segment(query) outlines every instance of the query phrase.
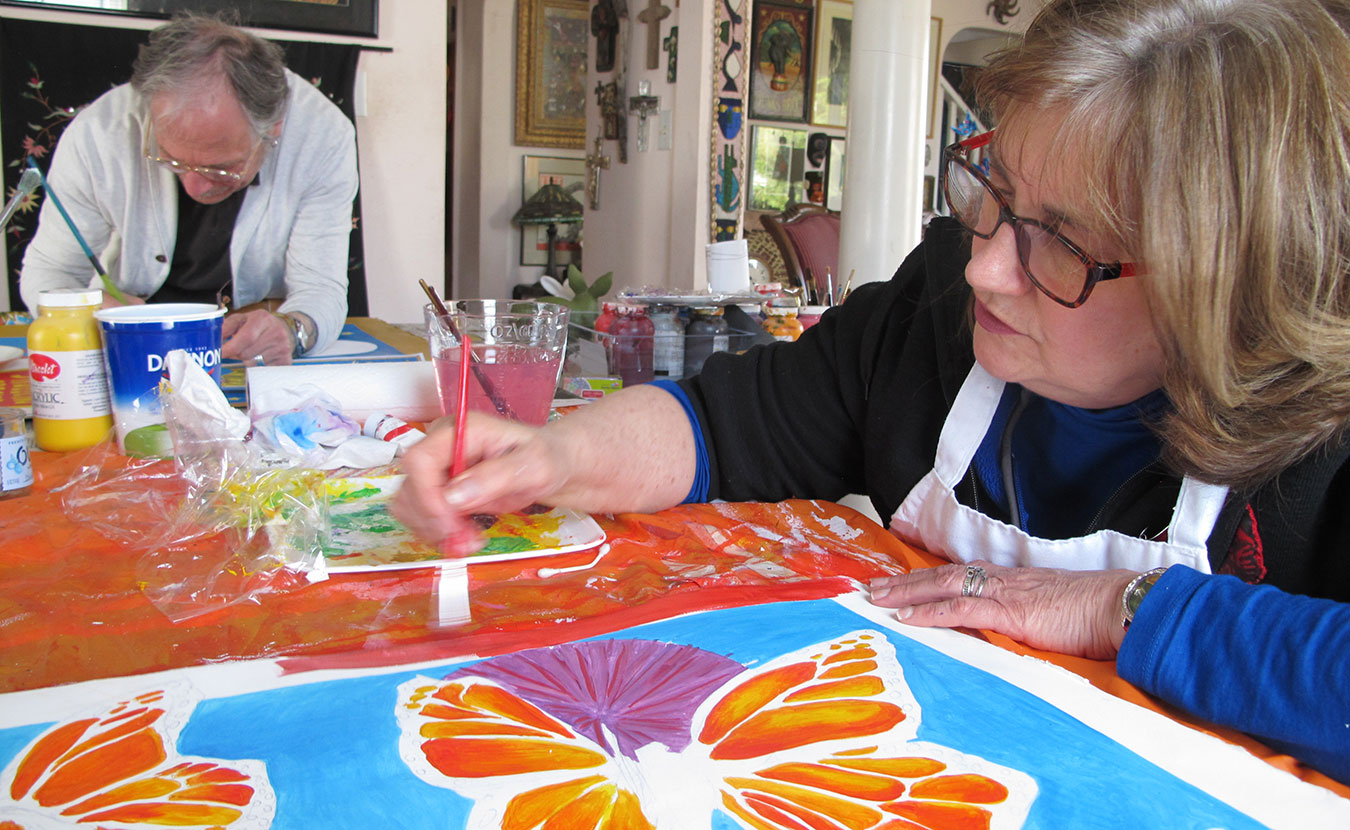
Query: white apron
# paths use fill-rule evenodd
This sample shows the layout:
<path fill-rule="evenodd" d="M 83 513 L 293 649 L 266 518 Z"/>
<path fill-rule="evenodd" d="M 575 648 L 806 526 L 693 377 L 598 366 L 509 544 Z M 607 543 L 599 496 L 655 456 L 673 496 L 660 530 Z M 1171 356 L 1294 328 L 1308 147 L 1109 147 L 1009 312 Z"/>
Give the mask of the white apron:
<path fill-rule="evenodd" d="M 957 501 L 954 488 L 965 475 L 993 419 L 1005 385 L 976 363 L 963 385 L 941 431 L 934 467 L 911 491 L 890 519 L 890 529 L 905 541 L 957 563 L 980 559 L 1007 566 L 1051 567 L 1078 570 L 1128 569 L 1138 571 L 1180 563 L 1205 574 L 1210 572 L 1206 543 L 1222 508 L 1228 489 L 1184 477 L 1164 542 L 1129 536 L 1113 530 L 1103 530 L 1078 538 L 1055 540 L 1036 538 L 1017 527 L 985 515 Z"/>

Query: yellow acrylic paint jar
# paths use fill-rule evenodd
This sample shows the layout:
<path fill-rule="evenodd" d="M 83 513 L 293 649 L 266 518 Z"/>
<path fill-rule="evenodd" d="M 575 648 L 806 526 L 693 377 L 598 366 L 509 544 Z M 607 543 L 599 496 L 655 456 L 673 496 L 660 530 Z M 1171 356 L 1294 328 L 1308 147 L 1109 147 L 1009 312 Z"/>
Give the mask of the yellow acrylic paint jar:
<path fill-rule="evenodd" d="M 105 439 L 113 425 L 109 398 L 101 332 L 93 314 L 102 304 L 102 292 L 96 289 L 43 291 L 38 297 L 38 317 L 29 326 L 27 338 L 34 438 L 38 448 L 49 451 L 67 451 L 87 448 Z"/>

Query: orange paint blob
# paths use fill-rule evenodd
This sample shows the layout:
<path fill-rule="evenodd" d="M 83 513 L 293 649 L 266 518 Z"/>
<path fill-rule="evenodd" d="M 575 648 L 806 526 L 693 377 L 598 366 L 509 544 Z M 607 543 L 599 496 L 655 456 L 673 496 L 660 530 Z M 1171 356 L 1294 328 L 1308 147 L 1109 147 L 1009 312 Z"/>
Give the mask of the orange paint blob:
<path fill-rule="evenodd" d="M 785 763 L 758 772 L 762 777 L 816 788 L 856 798 L 880 802 L 897 799 L 904 794 L 906 785 L 890 777 L 850 771 L 809 763 Z"/>
<path fill-rule="evenodd" d="M 814 700 L 830 700 L 844 698 L 858 698 L 879 696 L 885 692 L 885 684 L 880 678 L 873 676 L 862 676 L 836 681 L 816 684 L 806 687 L 787 696 L 784 700 L 789 703 Z"/>
<path fill-rule="evenodd" d="M 766 710 L 749 719 L 716 745 L 710 753 L 712 758 L 734 760 L 758 757 L 774 752 L 820 741 L 857 737 L 882 733 L 904 720 L 906 716 L 898 706 L 884 702 L 860 700 L 809 703 Z"/>
<path fill-rule="evenodd" d="M 446 776 L 477 778 L 551 770 L 590 769 L 604 765 L 607 759 L 601 753 L 587 749 L 528 739 L 503 739 L 456 738 L 431 740 L 423 744 L 422 748 L 429 762 Z"/>
<path fill-rule="evenodd" d="M 779 668 L 756 676 L 742 683 L 727 693 L 709 714 L 699 738 L 704 743 L 714 743 L 720 740 L 734 728 L 764 706 L 792 688 L 810 680 L 815 676 L 815 665 L 811 663 L 798 663 Z"/>
<path fill-rule="evenodd" d="M 928 799 L 957 801 L 986 804 L 1001 803 L 1007 799 L 1009 792 L 1005 786 L 999 782 L 979 774 L 958 774 L 929 779 L 915 784 L 911 791 L 912 796 Z"/>

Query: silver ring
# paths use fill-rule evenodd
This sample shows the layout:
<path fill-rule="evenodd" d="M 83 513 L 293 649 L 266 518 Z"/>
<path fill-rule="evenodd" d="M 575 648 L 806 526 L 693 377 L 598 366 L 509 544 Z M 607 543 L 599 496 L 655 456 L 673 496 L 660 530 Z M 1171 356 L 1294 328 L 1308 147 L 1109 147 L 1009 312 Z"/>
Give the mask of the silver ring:
<path fill-rule="evenodd" d="M 255 366 L 265 366 L 265 362 L 263 357 L 260 353 L 254 359 Z"/>
<path fill-rule="evenodd" d="M 981 597 L 987 580 L 987 573 L 984 568 L 976 565 L 967 565 L 961 591 L 961 597 Z"/>

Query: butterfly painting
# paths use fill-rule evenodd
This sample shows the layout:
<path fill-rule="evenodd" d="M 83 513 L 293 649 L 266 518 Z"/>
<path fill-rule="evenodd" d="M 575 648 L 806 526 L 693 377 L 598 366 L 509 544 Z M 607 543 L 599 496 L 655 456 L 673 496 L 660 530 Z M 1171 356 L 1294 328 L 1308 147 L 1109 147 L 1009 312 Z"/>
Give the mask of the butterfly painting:
<path fill-rule="evenodd" d="M 438 681 L 420 676 L 399 686 L 400 756 L 419 779 L 473 799 L 468 828 L 708 828 L 716 812 L 736 826 L 756 830 L 918 830 L 922 828 L 1009 828 L 1021 826 L 1038 791 L 1030 775 L 915 738 L 922 716 L 887 637 L 863 628 L 750 668 L 697 647 L 646 640 L 601 640 L 522 652 L 473 665 Z"/>
<path fill-rule="evenodd" d="M 181 684 L 135 696 L 96 714 L 59 723 L 43 732 L 5 768 L 0 780 L 0 829 L 71 827 L 94 827 L 122 830 L 134 828 L 167 828 L 269 827 L 275 811 L 275 798 L 261 761 L 227 761 L 178 755 L 175 749 L 179 732 L 188 720 L 200 694 Z"/>
<path fill-rule="evenodd" d="M 859 597 L 755 605 L 682 615 L 584 639 L 550 644 L 528 637 L 494 655 L 304 673 L 285 660 L 250 661 L 0 694 L 0 828 L 227 828 L 231 830 L 342 828 L 565 830 L 851 830 L 1137 828 L 1347 827 L 1350 803 L 1275 769 L 1246 751 L 1102 693 L 1076 676 L 959 633 L 905 628 Z"/>

